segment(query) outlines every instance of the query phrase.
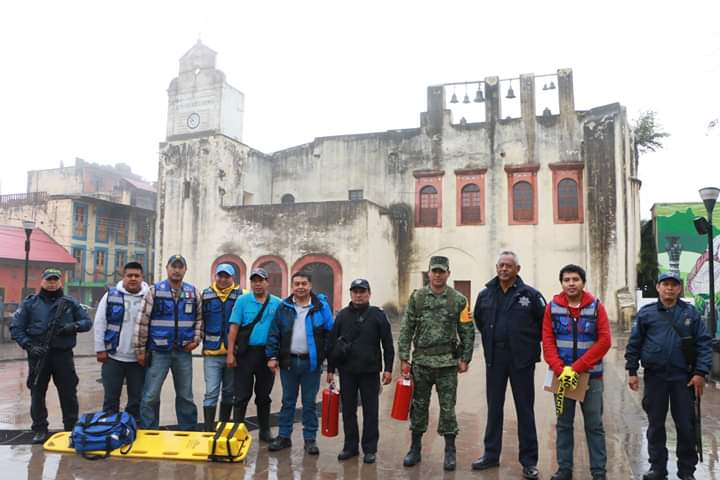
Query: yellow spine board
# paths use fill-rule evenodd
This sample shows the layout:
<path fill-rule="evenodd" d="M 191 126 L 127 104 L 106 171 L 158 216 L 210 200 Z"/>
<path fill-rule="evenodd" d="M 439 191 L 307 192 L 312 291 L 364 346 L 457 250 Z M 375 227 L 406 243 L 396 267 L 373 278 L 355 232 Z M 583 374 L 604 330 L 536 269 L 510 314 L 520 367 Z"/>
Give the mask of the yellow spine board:
<path fill-rule="evenodd" d="M 187 460 L 196 461 L 208 461 L 216 432 L 209 432 L 161 431 L 157 430 L 138 430 L 136 439 L 128 453 L 122 454 L 118 448 L 109 454 L 114 457 L 126 457 L 133 458 Z M 229 423 L 224 425 L 224 429 L 217 441 L 215 453 L 219 460 L 231 462 L 239 462 L 244 460 L 250 449 L 252 442 L 252 437 L 247 430 L 244 423 L 239 425 L 230 441 L 231 458 L 227 456 L 227 434 L 232 428 L 233 424 Z M 51 436 L 44 444 L 44 450 L 60 453 L 75 453 L 74 449 L 69 447 L 71 432 L 60 432 Z M 218 423 L 218 429 L 224 424 Z M 102 454 L 103 452 L 87 452 Z"/>

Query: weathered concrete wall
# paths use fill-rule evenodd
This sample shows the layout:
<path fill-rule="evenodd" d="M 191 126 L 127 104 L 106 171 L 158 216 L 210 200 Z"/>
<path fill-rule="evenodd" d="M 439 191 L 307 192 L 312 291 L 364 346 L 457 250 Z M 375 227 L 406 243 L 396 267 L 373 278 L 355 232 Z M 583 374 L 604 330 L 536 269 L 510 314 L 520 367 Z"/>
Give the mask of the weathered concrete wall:
<path fill-rule="evenodd" d="M 73 166 L 64 168 L 41 170 L 29 170 L 27 176 L 27 192 L 47 192 L 49 195 L 58 194 L 80 193 L 84 191 L 84 181 L 82 169 Z"/>
<path fill-rule="evenodd" d="M 44 231 L 60 244 L 69 249 L 71 243 L 72 231 L 72 200 L 68 199 L 62 199 L 52 200 L 45 202 L 30 204 L 0 207 L 0 224 L 15 226 L 21 227 L 24 220 L 31 220 L 35 222 L 36 226 Z"/>

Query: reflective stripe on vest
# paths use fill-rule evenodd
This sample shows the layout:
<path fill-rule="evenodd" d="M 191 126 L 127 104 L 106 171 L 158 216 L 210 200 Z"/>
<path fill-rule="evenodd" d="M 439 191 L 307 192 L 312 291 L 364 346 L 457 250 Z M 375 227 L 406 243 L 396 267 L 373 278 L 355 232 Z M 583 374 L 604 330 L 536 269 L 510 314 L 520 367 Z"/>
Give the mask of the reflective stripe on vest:
<path fill-rule="evenodd" d="M 178 350 L 194 340 L 194 326 L 196 318 L 196 300 L 194 287 L 190 284 L 183 282 L 177 303 L 173 297 L 171 288 L 167 279 L 154 284 L 155 291 L 153 309 L 151 313 L 148 345 L 150 350 L 163 351 Z"/>
<path fill-rule="evenodd" d="M 111 354 L 116 352 L 119 342 L 120 334 L 123 324 L 125 311 L 124 294 L 116 288 L 110 288 L 107 294 L 106 305 L 106 328 L 104 336 L 104 343 L 106 351 Z"/>
<path fill-rule="evenodd" d="M 227 349 L 227 336 L 229 329 L 229 320 L 236 300 L 241 292 L 240 288 L 238 287 L 232 290 L 224 302 L 220 300 L 215 291 L 211 288 L 205 289 L 202 294 L 203 302 L 202 306 L 203 310 L 204 335 L 203 344 L 203 350 L 218 350 L 223 344 Z"/>
<path fill-rule="evenodd" d="M 554 302 L 551 302 L 552 325 L 559 354 L 565 365 L 571 365 L 576 359 L 581 357 L 597 340 L 597 314 L 598 300 L 594 299 L 592 303 L 580 310 L 580 316 L 576 322 L 571 316 L 569 309 Z M 590 368 L 591 378 L 599 377 L 603 370 L 602 362 Z M 573 332 L 575 326 L 575 339 Z"/>

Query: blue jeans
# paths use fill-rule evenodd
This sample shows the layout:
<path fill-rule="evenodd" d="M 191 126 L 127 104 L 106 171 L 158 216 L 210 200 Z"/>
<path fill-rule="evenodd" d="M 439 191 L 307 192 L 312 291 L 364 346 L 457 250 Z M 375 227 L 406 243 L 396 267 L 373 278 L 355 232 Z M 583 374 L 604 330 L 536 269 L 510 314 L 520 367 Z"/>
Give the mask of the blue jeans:
<path fill-rule="evenodd" d="M 585 398 L 581 405 L 584 421 L 587 445 L 588 445 L 591 473 L 606 473 L 607 455 L 605 436 L 602 419 L 603 411 L 603 379 L 591 379 Z M 557 420 L 556 433 L 556 456 L 559 469 L 568 472 L 572 472 L 573 466 L 573 459 L 574 433 L 573 429 L 576 401 L 565 397 L 563 413 Z"/>
<path fill-rule="evenodd" d="M 318 423 L 316 403 L 316 398 L 320 384 L 321 370 L 310 371 L 310 364 L 309 359 L 303 359 L 296 357 L 290 357 L 290 368 L 284 368 L 279 371 L 283 390 L 282 397 L 282 405 L 279 417 L 279 436 L 287 438 L 291 437 L 299 388 L 301 389 L 303 434 L 304 440 L 315 440 L 318 428 Z"/>
<path fill-rule="evenodd" d="M 194 429 L 197 425 L 197 408 L 193 401 L 192 382 L 192 353 L 181 351 L 158 352 L 152 351 L 150 363 L 146 370 L 145 381 L 140 409 L 141 427 L 147 429 L 156 429 L 159 425 L 159 410 L 161 389 L 169 371 L 171 369 L 176 393 L 175 405 L 178 424 L 181 429 Z"/>
<path fill-rule="evenodd" d="M 203 366 L 205 382 L 205 392 L 203 404 L 204 407 L 216 406 L 219 398 L 222 384 L 222 404 L 232 405 L 234 402 L 234 370 L 226 367 L 226 355 L 221 355 L 213 356 L 207 355 L 203 357 Z"/>

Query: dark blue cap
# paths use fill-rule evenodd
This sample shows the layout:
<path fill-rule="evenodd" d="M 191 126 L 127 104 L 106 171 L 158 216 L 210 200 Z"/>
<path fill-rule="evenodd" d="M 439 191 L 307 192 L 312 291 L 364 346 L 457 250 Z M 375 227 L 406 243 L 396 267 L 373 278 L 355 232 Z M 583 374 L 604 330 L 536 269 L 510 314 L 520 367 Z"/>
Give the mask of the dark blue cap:
<path fill-rule="evenodd" d="M 673 280 L 681 284 L 682 280 L 678 272 L 672 271 L 666 271 L 668 272 L 663 272 L 659 274 L 657 282 L 659 283 L 665 280 Z"/>
<path fill-rule="evenodd" d="M 352 281 L 350 286 L 350 290 L 357 289 L 364 289 L 369 290 L 370 288 L 369 282 L 365 279 L 359 278 Z"/>

